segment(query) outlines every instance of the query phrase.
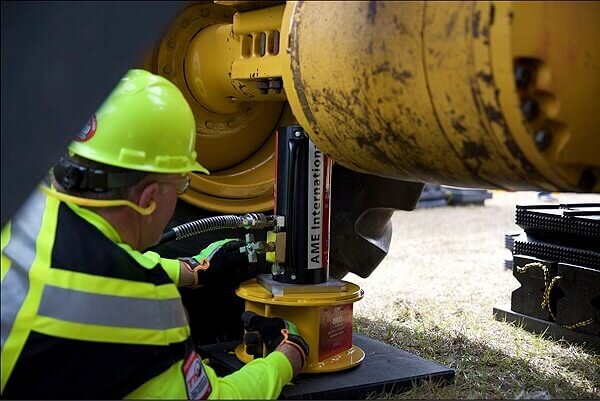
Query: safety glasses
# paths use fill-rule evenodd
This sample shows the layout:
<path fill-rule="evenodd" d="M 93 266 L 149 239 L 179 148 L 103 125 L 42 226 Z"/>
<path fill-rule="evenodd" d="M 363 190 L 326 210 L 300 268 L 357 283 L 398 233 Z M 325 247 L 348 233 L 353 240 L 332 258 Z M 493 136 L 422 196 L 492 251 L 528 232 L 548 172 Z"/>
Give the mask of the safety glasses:
<path fill-rule="evenodd" d="M 188 190 L 190 183 L 190 179 L 188 175 L 186 174 L 182 174 L 176 179 L 178 180 L 174 182 L 172 181 L 157 181 L 157 182 L 165 184 L 169 184 L 174 185 L 176 189 L 177 195 L 182 195 Z"/>

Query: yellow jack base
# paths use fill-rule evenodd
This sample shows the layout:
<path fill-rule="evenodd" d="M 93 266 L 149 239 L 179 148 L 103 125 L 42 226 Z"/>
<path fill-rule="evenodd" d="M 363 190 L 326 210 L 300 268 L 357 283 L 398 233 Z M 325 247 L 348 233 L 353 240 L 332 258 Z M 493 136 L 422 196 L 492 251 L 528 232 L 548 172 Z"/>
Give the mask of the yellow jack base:
<path fill-rule="evenodd" d="M 362 299 L 364 292 L 358 285 L 348 282 L 332 279 L 321 285 L 302 285 L 279 283 L 274 284 L 268 274 L 245 282 L 236 290 L 236 294 L 245 300 L 245 309 L 266 317 L 279 317 L 294 323 L 300 334 L 309 345 L 309 353 L 306 366 L 302 373 L 322 373 L 339 371 L 351 368 L 361 363 L 365 356 L 364 350 L 352 344 L 352 307 L 354 302 Z M 242 362 L 247 363 L 253 360 L 253 356 L 246 353 L 244 343 L 235 348 L 236 357 Z"/>
<path fill-rule="evenodd" d="M 302 373 L 324 373 L 340 371 L 356 366 L 362 362 L 365 356 L 365 352 L 359 347 L 354 344 L 351 348 L 336 355 L 319 362 L 313 363 L 307 363 L 307 366 L 303 369 Z M 242 343 L 235 348 L 235 354 L 238 359 L 245 363 L 249 363 L 255 358 L 245 352 L 245 345 Z"/>

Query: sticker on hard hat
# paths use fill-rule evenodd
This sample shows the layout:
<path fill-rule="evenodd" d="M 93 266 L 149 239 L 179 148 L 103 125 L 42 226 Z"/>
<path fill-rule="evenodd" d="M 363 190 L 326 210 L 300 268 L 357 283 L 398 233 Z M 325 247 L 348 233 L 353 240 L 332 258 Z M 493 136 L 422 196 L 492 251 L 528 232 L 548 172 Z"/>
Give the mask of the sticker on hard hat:
<path fill-rule="evenodd" d="M 85 125 L 76 136 L 74 140 L 78 142 L 83 142 L 87 141 L 92 138 L 96 131 L 97 123 L 95 115 L 91 115 L 93 116 L 87 121 Z"/>

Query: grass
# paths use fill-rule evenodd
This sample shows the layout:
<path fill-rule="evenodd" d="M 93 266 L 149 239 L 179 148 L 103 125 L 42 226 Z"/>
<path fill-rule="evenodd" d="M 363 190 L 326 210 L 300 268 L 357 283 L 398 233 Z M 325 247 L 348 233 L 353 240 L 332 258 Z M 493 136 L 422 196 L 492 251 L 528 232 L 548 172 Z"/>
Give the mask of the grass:
<path fill-rule="evenodd" d="M 551 341 L 530 333 L 510 323 L 495 321 L 492 315 L 493 305 L 510 305 L 510 294 L 518 285 L 511 272 L 502 266 L 508 251 L 504 249 L 504 233 L 519 228 L 514 225 L 514 204 L 519 203 L 536 203 L 535 193 L 512 193 L 496 192 L 484 207 L 443 208 L 396 213 L 393 219 L 394 235 L 390 252 L 380 267 L 366 280 L 351 274 L 345 278 L 360 285 L 365 291 L 365 298 L 355 305 L 355 328 L 358 332 L 454 369 L 456 373 L 454 382 L 446 386 L 425 382 L 404 393 L 371 394 L 372 398 L 397 399 L 504 399 L 526 398 L 538 391 L 553 399 L 600 399 L 600 356 L 592 350 L 562 341 Z M 598 195 L 559 194 L 560 202 L 598 201 Z"/>

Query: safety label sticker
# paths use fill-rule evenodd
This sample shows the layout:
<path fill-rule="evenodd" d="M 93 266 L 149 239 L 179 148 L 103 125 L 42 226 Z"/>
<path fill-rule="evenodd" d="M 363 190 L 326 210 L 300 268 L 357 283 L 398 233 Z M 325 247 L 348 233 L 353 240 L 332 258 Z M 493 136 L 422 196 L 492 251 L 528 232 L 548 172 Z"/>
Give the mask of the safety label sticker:
<path fill-rule="evenodd" d="M 96 131 L 97 123 L 96 116 L 92 115 L 85 125 L 76 136 L 74 140 L 78 142 L 83 142 L 87 141 L 92 138 Z"/>
<path fill-rule="evenodd" d="M 182 368 L 185 379 L 188 399 L 193 400 L 207 399 L 212 390 L 210 383 L 206 374 L 199 356 L 196 352 L 192 352 L 185 360 Z"/>
<path fill-rule="evenodd" d="M 352 348 L 352 316 L 353 304 L 342 305 L 326 307 L 321 307 L 320 312 L 319 345 L 319 361 L 322 361 L 339 353 Z"/>

